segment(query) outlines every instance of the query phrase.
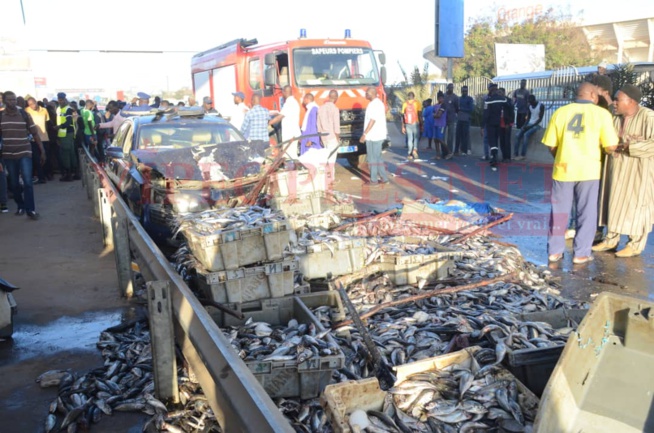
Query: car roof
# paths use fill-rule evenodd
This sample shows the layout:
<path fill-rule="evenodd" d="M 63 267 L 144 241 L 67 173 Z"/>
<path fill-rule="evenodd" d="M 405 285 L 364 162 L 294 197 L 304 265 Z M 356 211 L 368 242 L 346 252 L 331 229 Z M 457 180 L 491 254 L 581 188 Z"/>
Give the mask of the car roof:
<path fill-rule="evenodd" d="M 217 124 L 229 124 L 229 122 L 222 118 L 214 116 L 192 117 L 172 116 L 174 117 L 158 116 L 149 115 L 145 116 L 139 116 L 129 117 L 135 125 L 156 124 L 174 125 L 176 123 L 182 123 L 186 124 L 190 123 L 195 124 L 204 124 L 208 123 Z"/>

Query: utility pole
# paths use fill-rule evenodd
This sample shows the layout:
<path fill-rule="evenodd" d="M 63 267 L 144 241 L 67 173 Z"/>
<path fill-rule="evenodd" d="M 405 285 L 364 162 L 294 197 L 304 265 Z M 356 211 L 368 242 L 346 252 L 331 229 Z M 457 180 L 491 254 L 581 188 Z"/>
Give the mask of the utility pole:
<path fill-rule="evenodd" d="M 21 9 L 23 22 L 24 26 L 26 25 L 25 11 L 24 10 L 23 0 L 20 0 Z"/>
<path fill-rule="evenodd" d="M 453 83 L 453 59 L 452 57 L 448 57 L 447 60 L 447 82 L 449 83 Z"/>

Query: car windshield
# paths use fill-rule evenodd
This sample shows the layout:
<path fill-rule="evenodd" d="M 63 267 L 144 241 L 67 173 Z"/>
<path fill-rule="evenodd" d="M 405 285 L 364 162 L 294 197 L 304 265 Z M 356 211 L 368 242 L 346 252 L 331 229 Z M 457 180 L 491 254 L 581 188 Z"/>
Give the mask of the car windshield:
<path fill-rule="evenodd" d="M 134 153 L 139 161 L 157 171 L 167 178 L 208 181 L 224 181 L 247 177 L 259 174 L 261 163 L 265 160 L 268 143 L 248 143 L 230 123 L 208 123 L 154 124 L 143 125 L 139 130 L 138 149 Z"/>
<path fill-rule="evenodd" d="M 153 147 L 175 149 L 240 141 L 244 141 L 243 136 L 231 124 L 225 123 L 207 123 L 156 123 L 144 125 L 139 129 L 138 143 L 137 148 L 141 149 Z"/>
<path fill-rule="evenodd" d="M 297 86 L 314 86 L 363 85 L 377 85 L 379 81 L 378 69 L 373 51 L 369 48 L 351 47 L 316 47 L 312 48 L 300 48 L 293 51 L 294 72 Z"/>

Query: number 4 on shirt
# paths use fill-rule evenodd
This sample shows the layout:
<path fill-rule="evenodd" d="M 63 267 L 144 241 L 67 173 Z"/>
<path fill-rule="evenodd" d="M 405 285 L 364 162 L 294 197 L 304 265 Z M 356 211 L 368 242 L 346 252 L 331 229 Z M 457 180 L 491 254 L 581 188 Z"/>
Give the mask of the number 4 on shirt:
<path fill-rule="evenodd" d="M 583 113 L 576 113 L 573 117 L 569 122 L 567 126 L 567 130 L 573 132 L 575 138 L 578 138 L 585 128 L 583 122 L 584 118 Z"/>

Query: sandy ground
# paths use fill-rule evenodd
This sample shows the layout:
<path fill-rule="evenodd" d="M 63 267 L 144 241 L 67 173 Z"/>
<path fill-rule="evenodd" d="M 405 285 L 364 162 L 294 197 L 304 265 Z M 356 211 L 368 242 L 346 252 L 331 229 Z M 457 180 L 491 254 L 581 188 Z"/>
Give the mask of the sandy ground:
<path fill-rule="evenodd" d="M 103 250 L 99 221 L 93 217 L 92 203 L 87 198 L 80 181 L 65 184 L 56 180 L 44 185 L 35 185 L 36 205 L 42 219 L 35 221 L 12 214 L 16 209 L 14 201 L 9 202 L 10 214 L 0 214 L 0 275 L 21 289 L 14 293 L 18 306 L 18 313 L 15 317 L 14 338 L 0 343 L 0 432 L 5 433 L 41 432 L 49 404 L 56 396 L 56 388 L 42 390 L 34 380 L 41 372 L 51 369 L 72 369 L 83 373 L 101 365 L 102 360 L 95 344 L 101 330 L 118 323 L 133 312 L 133 306 L 118 294 L 113 252 Z M 128 432 L 142 416 L 121 414 L 113 417 L 109 423 L 106 418 L 93 428 L 93 432 Z"/>

